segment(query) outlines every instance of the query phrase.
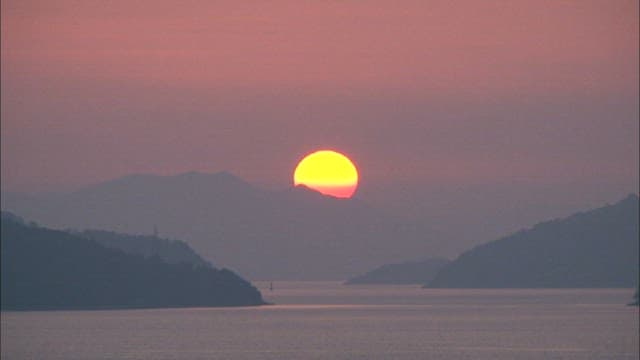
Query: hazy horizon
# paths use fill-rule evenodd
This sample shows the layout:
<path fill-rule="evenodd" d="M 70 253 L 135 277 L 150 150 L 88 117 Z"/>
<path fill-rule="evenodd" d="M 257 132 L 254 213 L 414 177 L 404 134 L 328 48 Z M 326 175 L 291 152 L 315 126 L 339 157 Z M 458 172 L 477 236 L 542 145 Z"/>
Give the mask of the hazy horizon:
<path fill-rule="evenodd" d="M 542 222 L 565 217 L 577 212 L 589 210 L 619 201 L 631 193 L 638 194 L 638 188 L 627 191 L 622 187 L 603 188 L 597 184 L 590 187 L 591 193 L 586 197 L 586 190 L 571 184 L 560 186 L 546 186 L 542 185 L 530 187 L 531 193 L 520 193 L 518 183 L 490 185 L 485 184 L 462 186 L 456 184 L 442 185 L 428 190 L 424 186 L 419 189 L 408 187 L 397 193 L 397 203 L 389 202 L 387 197 L 368 193 L 362 194 L 362 189 L 358 189 L 354 197 L 391 216 L 411 222 L 421 223 L 442 235 L 438 242 L 449 242 L 438 254 L 452 258 L 474 246 L 505 236 Z M 211 172 L 201 172 L 196 170 L 171 174 L 156 174 L 149 172 L 142 172 L 61 189 L 55 189 L 51 194 L 72 192 L 107 183 L 131 176 L 175 176 L 190 173 L 212 174 L 226 172 L 261 190 L 279 192 L 294 187 L 292 183 L 281 187 L 269 186 L 253 183 L 229 171 Z M 26 194 L 41 196 L 48 193 L 31 192 Z M 419 260 L 421 256 L 404 260 Z"/>

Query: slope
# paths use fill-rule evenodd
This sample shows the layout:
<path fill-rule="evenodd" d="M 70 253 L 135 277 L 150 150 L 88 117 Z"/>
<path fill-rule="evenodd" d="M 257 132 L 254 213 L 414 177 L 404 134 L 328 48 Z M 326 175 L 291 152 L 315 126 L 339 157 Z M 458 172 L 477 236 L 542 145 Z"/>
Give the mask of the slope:
<path fill-rule="evenodd" d="M 216 306 L 243 306 L 264 304 L 260 292 L 249 283 L 230 271 L 189 264 L 168 264 L 157 258 L 146 259 L 141 256 L 130 255 L 118 250 L 106 248 L 92 241 L 61 231 L 25 225 L 2 216 L 1 238 L 1 304 L 3 310 L 80 309 Z"/>
<path fill-rule="evenodd" d="M 637 285 L 639 273 L 638 195 L 630 195 L 620 202 L 583 213 L 578 213 L 567 218 L 541 223 L 532 228 L 474 248 L 464 253 L 440 271 L 427 286 L 437 288 L 533 288 L 632 287 Z"/>

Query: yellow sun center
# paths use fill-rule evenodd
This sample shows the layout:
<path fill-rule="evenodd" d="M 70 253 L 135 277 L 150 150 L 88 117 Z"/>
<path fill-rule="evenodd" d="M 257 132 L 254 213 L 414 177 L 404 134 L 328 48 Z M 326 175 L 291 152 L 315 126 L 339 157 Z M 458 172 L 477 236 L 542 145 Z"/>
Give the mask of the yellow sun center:
<path fill-rule="evenodd" d="M 343 154 L 330 150 L 320 150 L 308 155 L 301 160 L 294 171 L 294 185 L 304 185 L 326 195 L 343 198 L 350 198 L 354 193 L 358 184 L 358 173 L 356 168 L 352 161 Z"/>

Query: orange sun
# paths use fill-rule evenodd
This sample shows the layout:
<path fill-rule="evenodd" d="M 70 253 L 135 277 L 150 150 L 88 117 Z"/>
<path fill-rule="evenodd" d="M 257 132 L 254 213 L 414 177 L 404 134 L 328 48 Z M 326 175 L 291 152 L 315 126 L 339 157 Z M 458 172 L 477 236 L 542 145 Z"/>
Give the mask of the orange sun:
<path fill-rule="evenodd" d="M 350 198 L 356 191 L 358 184 L 358 173 L 356 168 L 352 161 L 343 154 L 330 150 L 321 150 L 312 153 L 304 157 L 298 164 L 294 172 L 294 185 L 304 185 L 323 194 L 341 198 Z"/>

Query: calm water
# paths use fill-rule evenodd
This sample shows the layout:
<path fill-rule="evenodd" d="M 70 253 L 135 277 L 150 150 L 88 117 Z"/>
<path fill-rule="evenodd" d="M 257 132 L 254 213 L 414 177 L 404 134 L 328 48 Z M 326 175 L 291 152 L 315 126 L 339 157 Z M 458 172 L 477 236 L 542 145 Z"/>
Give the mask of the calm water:
<path fill-rule="evenodd" d="M 623 306 L 631 299 L 633 291 L 629 289 L 555 290 L 427 290 L 412 286 L 369 286 L 345 287 L 335 282 L 309 283 L 275 283 L 275 291 L 269 291 L 265 283 L 258 283 L 267 299 L 280 305 L 252 308 L 209 308 L 109 311 L 2 312 L 1 354 L 3 360 L 22 359 L 295 359 L 639 359 L 638 308 Z"/>

